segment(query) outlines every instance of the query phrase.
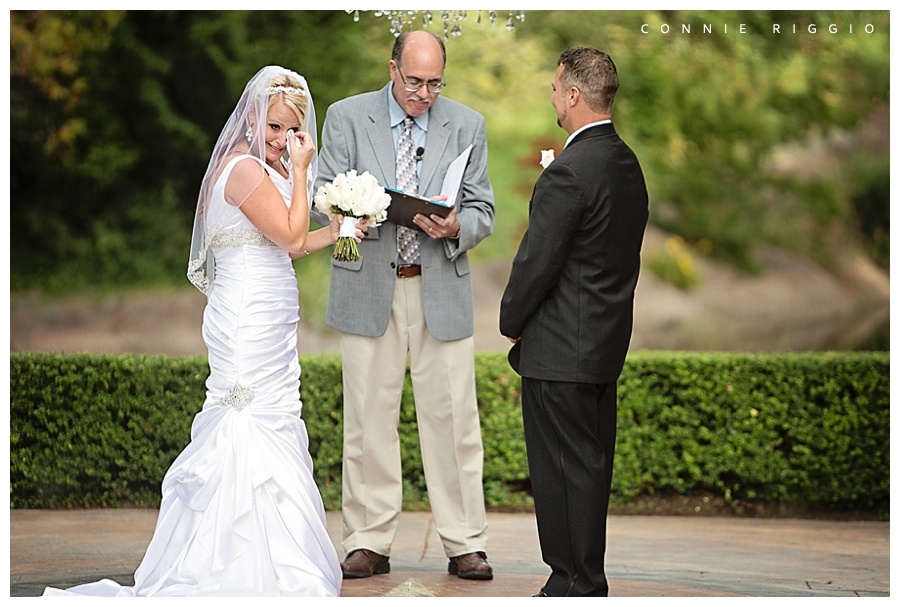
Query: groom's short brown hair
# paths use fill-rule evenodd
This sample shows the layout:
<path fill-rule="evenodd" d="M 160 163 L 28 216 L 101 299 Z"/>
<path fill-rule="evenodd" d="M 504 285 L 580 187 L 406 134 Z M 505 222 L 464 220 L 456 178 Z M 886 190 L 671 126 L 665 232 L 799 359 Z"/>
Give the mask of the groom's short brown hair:
<path fill-rule="evenodd" d="M 619 85 L 616 67 L 609 55 L 596 49 L 588 47 L 569 48 L 560 55 L 557 64 L 563 66 L 561 81 L 566 87 L 574 86 L 580 90 L 590 108 L 598 113 L 611 114 L 613 104 Z"/>

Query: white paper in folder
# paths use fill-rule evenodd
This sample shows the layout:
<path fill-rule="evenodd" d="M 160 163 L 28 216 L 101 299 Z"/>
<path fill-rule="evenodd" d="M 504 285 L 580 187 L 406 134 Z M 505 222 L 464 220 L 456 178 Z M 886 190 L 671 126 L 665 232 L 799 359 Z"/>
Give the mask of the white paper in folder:
<path fill-rule="evenodd" d="M 446 204 L 451 206 L 455 205 L 461 184 L 473 145 L 471 143 L 449 166 L 443 181 L 441 195 L 447 195 Z"/>

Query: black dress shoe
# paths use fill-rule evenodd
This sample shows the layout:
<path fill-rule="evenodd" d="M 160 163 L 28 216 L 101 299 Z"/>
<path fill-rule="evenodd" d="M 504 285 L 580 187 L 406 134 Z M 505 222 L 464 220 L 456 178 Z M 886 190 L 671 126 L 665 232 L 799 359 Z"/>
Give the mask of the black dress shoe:
<path fill-rule="evenodd" d="M 536 597 L 548 597 L 550 596 L 543 591 L 541 591 L 538 593 L 531 596 Z"/>
<path fill-rule="evenodd" d="M 448 573 L 455 575 L 463 579 L 480 580 L 489 580 L 493 578 L 492 567 L 488 564 L 485 552 L 475 552 L 453 557 L 451 557 L 448 566 Z"/>
<path fill-rule="evenodd" d="M 370 577 L 374 574 L 386 574 L 390 572 L 390 568 L 389 557 L 381 555 L 372 551 L 365 549 L 358 549 L 349 553 L 341 565 L 342 572 L 345 579 Z"/>

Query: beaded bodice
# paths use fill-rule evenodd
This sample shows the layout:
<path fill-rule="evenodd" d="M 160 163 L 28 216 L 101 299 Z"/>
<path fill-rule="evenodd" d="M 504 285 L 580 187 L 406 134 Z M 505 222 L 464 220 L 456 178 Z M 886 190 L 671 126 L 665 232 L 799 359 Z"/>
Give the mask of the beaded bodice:
<path fill-rule="evenodd" d="M 260 231 L 252 228 L 236 228 L 217 233 L 213 236 L 209 245 L 212 250 L 219 250 L 247 245 L 254 246 L 278 246 Z"/>
<path fill-rule="evenodd" d="M 206 229 L 204 245 L 193 259 L 189 261 L 188 278 L 200 291 L 207 295 L 211 294 L 214 271 L 214 262 L 209 253 L 244 246 L 277 247 L 275 243 L 256 228 L 238 208 L 227 203 L 224 195 L 226 183 L 236 163 L 245 159 L 250 159 L 261 164 L 284 199 L 286 206 L 290 209 L 292 186 L 292 181 L 283 177 L 270 167 L 255 157 L 245 155 L 234 158 L 226 166 L 214 187 L 211 205 L 207 212 L 207 220 L 210 226 Z"/>

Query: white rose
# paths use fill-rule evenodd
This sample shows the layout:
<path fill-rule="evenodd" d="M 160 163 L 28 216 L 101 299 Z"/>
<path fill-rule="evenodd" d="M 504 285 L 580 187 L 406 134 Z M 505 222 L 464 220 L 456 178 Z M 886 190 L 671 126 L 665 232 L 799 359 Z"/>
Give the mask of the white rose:
<path fill-rule="evenodd" d="M 333 183 L 334 188 L 332 202 L 337 207 L 346 214 L 350 214 L 353 207 L 354 194 L 353 187 L 351 180 L 355 175 L 355 170 L 345 174 L 341 174 L 336 177 Z"/>
<path fill-rule="evenodd" d="M 358 215 L 370 217 L 375 221 L 383 214 L 386 207 L 390 202 L 390 198 L 374 176 L 367 172 L 360 176 L 358 185 L 361 194 L 358 209 Z M 370 225 L 377 225 L 377 223 L 370 223 Z"/>
<path fill-rule="evenodd" d="M 314 197 L 314 202 L 317 209 L 323 213 L 331 216 L 332 212 L 331 210 L 330 193 L 331 183 L 325 184 L 319 187 Z"/>
<path fill-rule="evenodd" d="M 376 208 L 373 199 L 374 195 L 373 186 L 377 186 L 377 182 L 368 172 L 364 172 L 359 178 L 357 182 L 356 187 L 358 194 L 358 200 L 355 209 L 359 216 L 366 216 L 372 214 Z"/>

